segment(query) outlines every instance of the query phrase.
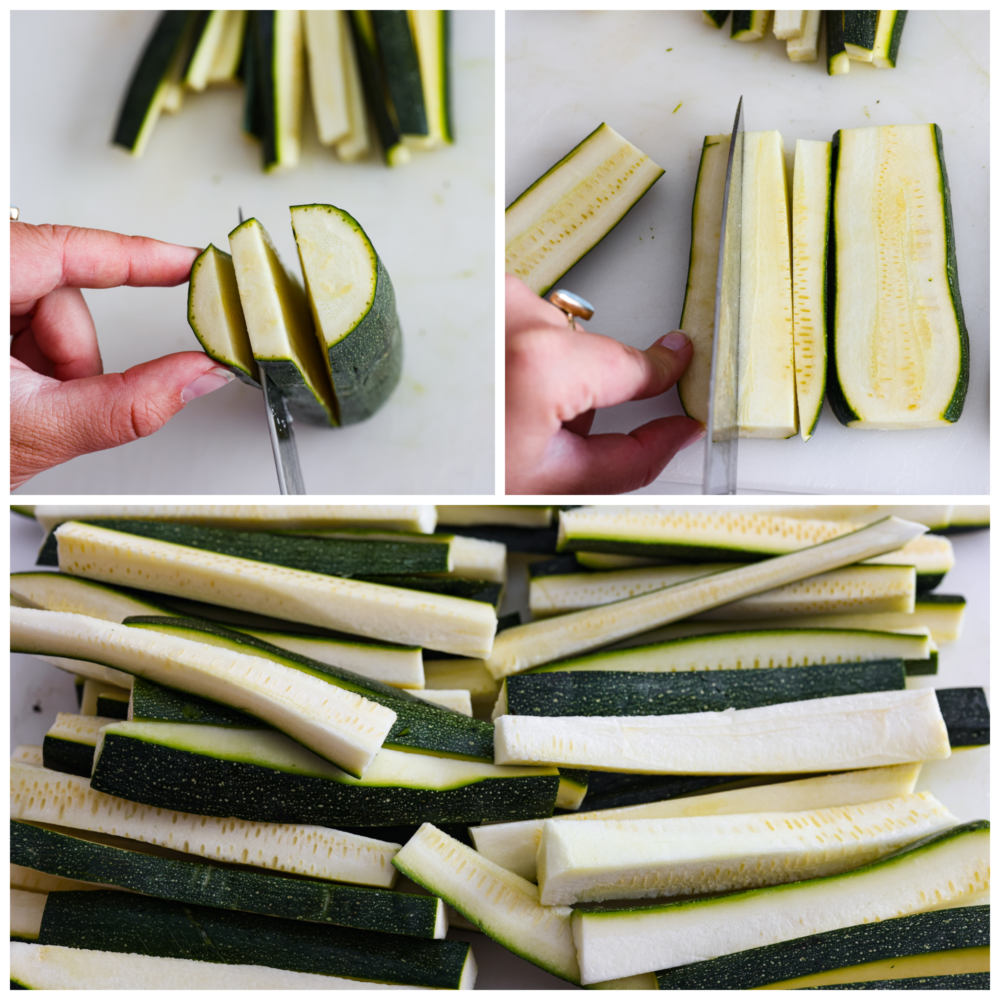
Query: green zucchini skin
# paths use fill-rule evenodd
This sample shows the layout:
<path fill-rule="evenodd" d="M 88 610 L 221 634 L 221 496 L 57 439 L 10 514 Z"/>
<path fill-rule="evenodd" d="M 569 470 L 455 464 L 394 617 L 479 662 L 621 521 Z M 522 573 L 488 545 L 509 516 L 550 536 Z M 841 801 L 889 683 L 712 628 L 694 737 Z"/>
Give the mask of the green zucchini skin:
<path fill-rule="evenodd" d="M 83 743 L 46 735 L 43 740 L 43 766 L 52 770 L 89 778 L 93 767 L 95 745 Z"/>
<path fill-rule="evenodd" d="M 721 29 L 729 15 L 730 11 L 703 11 L 706 21 L 719 29 Z"/>
<path fill-rule="evenodd" d="M 903 989 L 940 990 L 990 990 L 990 973 L 969 973 L 941 976 L 919 977 L 896 980 L 883 980 L 813 987 L 803 987 L 807 989 L 889 989 L 898 990 Z"/>
<path fill-rule="evenodd" d="M 246 26 L 239 74 L 244 83 L 245 93 L 242 128 L 244 132 L 262 141 L 265 134 L 257 65 L 258 56 L 257 21 L 256 16 L 248 15 Z"/>
<path fill-rule="evenodd" d="M 178 749 L 117 734 L 106 734 L 90 783 L 93 789 L 154 806 L 205 815 L 221 815 L 263 822 L 292 822 L 339 828 L 420 824 L 424 822 L 469 823 L 533 818 L 551 815 L 558 789 L 559 775 L 528 776 L 491 782 L 490 778 L 443 791 L 406 787 L 351 784 Z"/>
<path fill-rule="evenodd" d="M 250 728 L 262 728 L 264 723 L 236 709 L 193 695 L 167 688 L 140 677 L 135 677 L 130 705 L 133 722 L 164 722 Z"/>
<path fill-rule="evenodd" d="M 826 11 L 827 62 L 828 75 L 839 75 L 849 72 L 850 62 L 845 46 L 844 25 L 845 11 Z"/>
<path fill-rule="evenodd" d="M 760 12 L 747 10 L 732 11 L 731 34 L 731 38 L 742 40 L 741 36 L 749 33 L 755 29 L 755 25 L 759 25 L 760 19 L 759 14 L 764 13 L 764 22 L 766 23 L 769 12 Z"/>
<path fill-rule="evenodd" d="M 879 13 L 880 20 L 883 15 L 892 17 L 893 21 L 891 34 L 887 50 L 883 56 L 880 52 L 875 52 L 873 62 L 877 68 L 895 68 L 902 34 L 908 11 L 888 11 Z"/>
<path fill-rule="evenodd" d="M 350 11 L 349 18 L 366 104 L 373 117 L 383 150 L 384 161 L 390 166 L 405 163 L 410 155 L 403 145 L 399 129 L 389 110 L 389 96 L 383 81 L 376 39 L 367 11 Z"/>
<path fill-rule="evenodd" d="M 274 69 L 275 47 L 275 11 L 254 11 L 249 15 L 256 24 L 252 39 L 255 46 L 253 68 L 256 109 L 255 122 L 260 131 L 251 133 L 261 138 L 263 164 L 265 169 L 279 164 L 279 152 L 277 144 L 277 116 Z M 276 384 L 283 384 L 275 378 Z"/>
<path fill-rule="evenodd" d="M 294 878 L 176 856 L 151 855 L 89 840 L 83 832 L 79 837 L 12 819 L 10 826 L 11 862 L 52 875 L 115 886 L 167 900 L 278 917 L 430 939 L 434 937 L 437 909 L 434 898 L 372 888 L 351 886 L 315 879 Z M 121 892 L 112 897 L 121 900 Z"/>
<path fill-rule="evenodd" d="M 936 693 L 940 708 L 948 730 L 949 741 L 953 748 L 990 744 L 990 712 L 984 689 L 972 687 L 967 688 L 936 689 Z"/>
<path fill-rule="evenodd" d="M 251 655 L 263 655 L 278 662 L 336 679 L 338 686 L 360 693 L 369 699 L 397 711 L 397 719 L 383 744 L 389 748 L 420 751 L 489 762 L 493 762 L 493 725 L 425 702 L 402 690 L 279 648 L 248 634 L 231 631 L 211 623 L 150 616 L 137 616 L 126 619 L 124 624 L 182 635 L 197 641 L 199 633 L 226 641 L 227 647 Z M 255 728 L 270 728 L 255 720 Z"/>
<path fill-rule="evenodd" d="M 729 785 L 748 777 L 741 775 L 715 776 L 672 776 L 644 775 L 597 771 L 590 771 L 588 791 L 581 808 L 588 812 L 646 803 L 675 798 L 701 791 L 722 790 L 720 786 Z M 782 779 L 773 777 L 766 780 L 771 782 Z"/>
<path fill-rule="evenodd" d="M 159 115 L 159 108 L 156 104 L 156 95 L 173 62 L 189 35 L 193 11 L 164 11 L 160 18 L 133 73 L 116 126 L 112 141 L 135 154 L 141 153 L 141 141 L 145 129 L 150 128 L 152 123 L 147 123 L 150 114 Z"/>
<path fill-rule="evenodd" d="M 850 46 L 858 52 L 868 53 L 868 60 L 874 47 L 878 15 L 878 11 L 844 10 L 844 39 L 845 47 Z M 852 49 L 846 49 L 850 53 Z"/>
<path fill-rule="evenodd" d="M 127 719 L 128 711 L 128 701 L 125 701 L 105 695 L 97 697 L 96 708 L 97 715 L 101 717 L 124 720 Z"/>
<path fill-rule="evenodd" d="M 825 932 L 666 970 L 656 973 L 659 989 L 751 989 L 860 963 L 963 948 L 990 946 L 989 905 L 978 905 L 922 913 Z M 894 980 L 892 988 L 905 988 L 906 980 Z M 831 988 L 858 988 L 872 985 L 861 983 Z"/>
<path fill-rule="evenodd" d="M 663 715 L 750 708 L 787 702 L 867 692 L 905 689 L 905 664 L 901 659 L 861 663 L 829 664 L 769 670 L 730 670 L 684 673 L 574 672 L 513 675 L 505 678 L 508 714 L 546 716 L 630 716 Z"/>
<path fill-rule="evenodd" d="M 839 380 L 836 356 L 837 240 L 835 221 L 835 201 L 841 141 L 841 130 L 837 130 L 832 139 L 831 150 L 831 181 L 830 214 L 828 226 L 827 265 L 828 270 L 826 319 L 827 323 L 827 397 L 835 416 L 845 427 L 860 418 L 849 404 Z M 831 24 L 835 15 L 843 12 L 827 12 L 828 48 L 833 45 Z"/>
<path fill-rule="evenodd" d="M 452 578 L 447 579 L 422 577 L 411 574 L 392 574 L 376 575 L 360 574 L 353 578 L 362 581 L 462 598 L 487 603 L 498 609 L 504 590 L 503 584 L 487 581 Z"/>
<path fill-rule="evenodd" d="M 386 82 L 401 133 L 411 135 L 428 135 L 427 119 L 418 58 L 406 11 L 402 10 L 372 10 L 371 17 Z"/>
<path fill-rule="evenodd" d="M 51 893 L 46 904 L 38 943 L 108 951 L 183 958 L 227 964 L 258 965 L 405 985 L 457 989 L 471 948 L 466 942 L 441 940 L 429 941 L 345 928 L 332 929 L 311 923 L 170 902 L 111 890 Z"/>

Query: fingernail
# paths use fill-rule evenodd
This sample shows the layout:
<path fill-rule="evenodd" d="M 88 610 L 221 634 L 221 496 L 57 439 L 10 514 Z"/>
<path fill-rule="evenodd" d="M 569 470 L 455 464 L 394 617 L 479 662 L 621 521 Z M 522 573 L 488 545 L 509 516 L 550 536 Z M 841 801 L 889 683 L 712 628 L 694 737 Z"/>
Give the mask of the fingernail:
<path fill-rule="evenodd" d="M 658 345 L 674 351 L 680 351 L 690 344 L 690 340 L 683 332 L 675 330 L 660 338 L 656 343 Z"/>
<path fill-rule="evenodd" d="M 200 376 L 186 386 L 182 393 L 182 401 L 185 403 L 211 392 L 226 385 L 236 377 L 231 371 L 221 368 L 216 368 Z"/>

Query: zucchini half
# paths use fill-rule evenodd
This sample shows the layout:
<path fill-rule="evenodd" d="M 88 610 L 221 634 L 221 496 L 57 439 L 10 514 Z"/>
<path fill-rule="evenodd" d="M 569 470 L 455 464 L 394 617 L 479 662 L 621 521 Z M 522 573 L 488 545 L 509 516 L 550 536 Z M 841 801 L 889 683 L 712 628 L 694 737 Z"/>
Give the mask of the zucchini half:
<path fill-rule="evenodd" d="M 805 31 L 805 21 L 808 11 L 788 10 L 776 10 L 774 14 L 773 31 L 775 37 L 782 40 L 800 39 Z"/>
<path fill-rule="evenodd" d="M 339 425 L 347 425 L 366 419 L 382 406 L 400 380 L 403 353 L 402 338 L 393 286 L 386 268 L 360 224 L 345 211 L 331 205 L 314 204 L 291 207 L 292 224 L 317 337 L 327 361 Z"/>
<path fill-rule="evenodd" d="M 833 193 L 829 282 L 830 304 L 827 317 L 830 361 L 829 399 L 837 417 L 845 426 L 866 429 L 904 429 L 948 426 L 960 418 L 969 381 L 969 341 L 959 292 L 949 189 L 944 160 L 941 129 L 936 125 L 906 125 L 840 130 L 833 139 Z"/>
<path fill-rule="evenodd" d="M 511 203 L 505 210 L 505 271 L 521 279 L 531 290 L 542 296 L 571 268 L 610 232 L 659 178 L 665 172 L 644 153 L 604 123 L 603 123 Z"/>
<path fill-rule="evenodd" d="M 248 16 L 248 11 L 228 10 L 224 12 L 224 23 L 208 76 L 208 83 L 237 83 Z"/>

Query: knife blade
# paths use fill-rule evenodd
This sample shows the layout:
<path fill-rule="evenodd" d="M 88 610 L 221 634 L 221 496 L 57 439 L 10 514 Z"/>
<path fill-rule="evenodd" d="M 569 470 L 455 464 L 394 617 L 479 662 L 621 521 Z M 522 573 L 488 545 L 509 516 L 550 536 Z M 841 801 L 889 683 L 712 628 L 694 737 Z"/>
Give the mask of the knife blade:
<path fill-rule="evenodd" d="M 736 494 L 739 429 L 738 417 L 740 285 L 741 267 L 743 145 L 745 130 L 742 95 L 736 113 L 728 158 L 722 211 L 711 370 L 703 481 L 703 494 Z"/>

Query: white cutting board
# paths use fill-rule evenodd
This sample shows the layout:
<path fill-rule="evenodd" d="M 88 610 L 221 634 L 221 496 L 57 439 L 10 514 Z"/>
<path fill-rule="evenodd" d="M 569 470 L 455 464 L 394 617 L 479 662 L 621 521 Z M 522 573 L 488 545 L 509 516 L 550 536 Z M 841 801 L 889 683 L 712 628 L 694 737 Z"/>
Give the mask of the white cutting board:
<path fill-rule="evenodd" d="M 690 244 L 690 214 L 702 140 L 706 134 L 732 131 L 738 99 L 744 96 L 747 130 L 781 130 L 789 154 L 798 138 L 830 140 L 837 129 L 887 124 L 936 123 L 941 127 L 950 182 L 961 291 L 971 346 L 971 379 L 963 417 L 954 427 L 923 431 L 885 432 L 849 430 L 838 423 L 827 404 L 812 440 L 740 441 L 739 486 L 749 491 L 856 494 L 987 494 L 989 490 L 989 186 L 989 13 L 910 11 L 895 71 L 854 64 L 848 76 L 828 77 L 824 58 L 813 64 L 792 64 L 778 39 L 743 44 L 730 40 L 728 23 L 720 32 L 703 23 L 700 12 L 508 12 L 506 19 L 506 205 L 599 124 L 605 121 L 658 162 L 667 171 L 618 227 L 558 283 L 594 303 L 597 312 L 587 327 L 643 349 L 680 322 Z M 666 396 L 599 412 L 594 432 L 626 432 L 656 417 L 683 412 L 674 389 Z M 700 492 L 704 446 L 698 444 L 679 455 L 645 493 Z"/>
<path fill-rule="evenodd" d="M 258 146 L 241 135 L 243 88 L 217 88 L 187 97 L 179 115 L 161 117 L 144 157 L 137 161 L 108 143 L 125 89 L 158 11 L 16 12 L 11 16 L 11 200 L 26 222 L 69 224 L 145 235 L 181 244 L 228 248 L 227 234 L 238 224 L 237 210 L 258 217 L 272 235 L 285 262 L 298 271 L 288 206 L 323 201 L 348 209 L 365 228 L 393 279 L 404 336 L 405 357 L 402 382 L 383 410 L 362 424 L 335 431 L 298 424 L 296 431 L 306 485 L 312 494 L 493 494 L 495 293 L 494 14 L 490 11 L 459 11 L 453 17 L 453 97 L 456 145 L 415 157 L 406 167 L 390 170 L 377 160 L 345 165 L 317 142 L 310 110 L 304 120 L 301 166 L 283 175 L 264 175 Z M 260 391 L 236 382 L 193 402 L 152 438 L 79 459 L 35 477 L 21 494 L 275 494 L 278 490 Z M 170 289 L 119 289 L 84 292 L 95 318 L 106 371 L 115 372 L 165 354 L 201 348 L 186 322 L 186 286 Z"/>

